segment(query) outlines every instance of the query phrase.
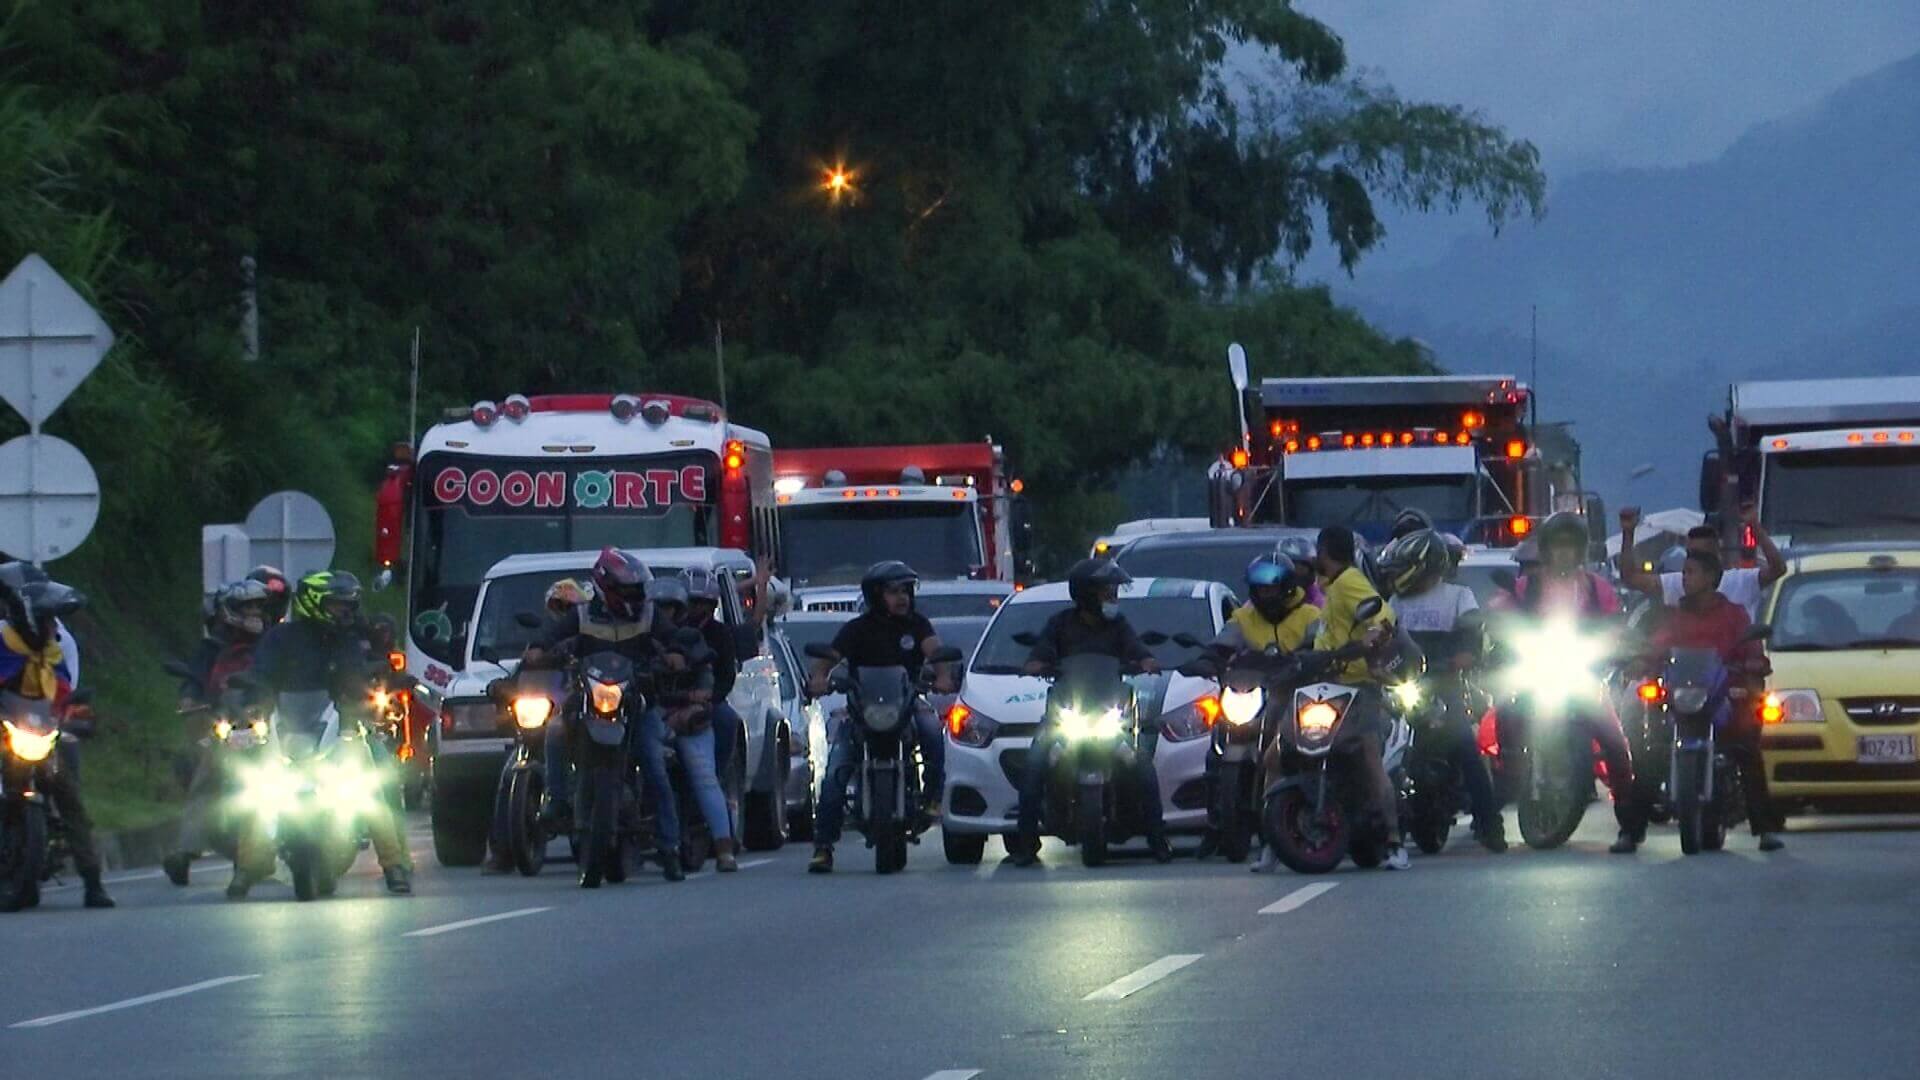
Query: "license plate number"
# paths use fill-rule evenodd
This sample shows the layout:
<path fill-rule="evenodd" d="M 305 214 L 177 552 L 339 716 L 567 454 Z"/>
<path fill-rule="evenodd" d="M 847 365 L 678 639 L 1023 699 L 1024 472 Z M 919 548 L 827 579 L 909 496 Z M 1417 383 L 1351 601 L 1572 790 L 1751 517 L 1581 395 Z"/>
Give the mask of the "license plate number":
<path fill-rule="evenodd" d="M 1916 759 L 1915 737 L 1911 734 L 1896 735 L 1871 735 L 1858 737 L 1858 761 L 1867 764 L 1879 763 L 1894 764 L 1914 763 Z"/>

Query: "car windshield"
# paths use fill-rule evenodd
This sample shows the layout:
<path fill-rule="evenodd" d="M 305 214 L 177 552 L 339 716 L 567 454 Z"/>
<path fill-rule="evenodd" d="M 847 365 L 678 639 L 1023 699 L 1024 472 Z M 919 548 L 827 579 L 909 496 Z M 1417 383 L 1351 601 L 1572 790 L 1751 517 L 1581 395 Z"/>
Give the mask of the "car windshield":
<path fill-rule="evenodd" d="M 1114 561 L 1135 578 L 1170 577 L 1219 582 L 1238 592 L 1245 592 L 1244 580 L 1247 567 L 1257 556 L 1275 554 L 1278 541 L 1272 537 L 1249 536 L 1245 540 L 1197 542 L 1141 542 L 1126 548 Z"/>
<path fill-rule="evenodd" d="M 1419 509 L 1435 522 L 1459 522 L 1474 518 L 1474 476 L 1426 476 L 1334 477 L 1287 481 L 1284 488 L 1287 521 L 1353 526 L 1390 522 L 1406 509 Z"/>
<path fill-rule="evenodd" d="M 937 620 L 948 617 L 987 617 L 992 615 L 1010 595 L 994 592 L 968 592 L 928 593 L 923 592 L 915 597 L 915 608 L 921 614 L 932 620 Z"/>
<path fill-rule="evenodd" d="M 963 578 L 984 562 L 973 500 L 923 501 L 881 500 L 851 500 L 811 505 L 788 505 L 780 510 L 780 529 L 783 573 L 794 582 L 816 586 L 856 584 L 869 566 L 890 559 L 905 559 L 925 578 Z"/>
<path fill-rule="evenodd" d="M 545 595 L 553 583 L 565 577 L 584 577 L 584 571 L 555 569 L 502 576 L 489 580 L 480 610 L 474 621 L 474 656 L 490 649 L 500 657 L 518 657 L 539 632 L 518 626 L 514 617 L 521 612 L 546 618 Z"/>
<path fill-rule="evenodd" d="M 852 618 L 850 613 L 846 619 L 831 620 L 809 619 L 791 619 L 780 622 L 780 631 L 786 637 L 803 664 L 808 663 L 804 649 L 811 644 L 830 645 L 847 619 Z"/>
<path fill-rule="evenodd" d="M 1920 447 L 1885 447 L 1769 454 L 1767 459 L 1762 501 L 1764 526 L 1772 532 L 1804 541 L 1835 533 L 1872 539 L 1920 536 L 1920 464 Z M 1874 492 L 1871 499 L 1859 497 L 1862 491 Z"/>
<path fill-rule="evenodd" d="M 972 661 L 971 672 L 979 674 L 1000 675 L 1024 673 L 1031 648 L 1014 640 L 1018 634 L 1039 634 L 1047 620 L 1070 605 L 1066 600 L 1010 604 L 993 621 Z M 1213 615 L 1207 596 L 1174 596 L 1122 597 L 1119 609 L 1139 634 L 1155 631 L 1171 636 L 1184 633 L 1204 641 L 1214 637 Z M 1163 668 L 1170 668 L 1191 659 L 1195 652 L 1170 641 L 1150 649 Z"/>
<path fill-rule="evenodd" d="M 1889 570 L 1808 571 L 1785 579 L 1771 617 L 1773 631 L 1768 645 L 1776 651 L 1807 651 L 1886 648 L 1920 648 L 1920 569 L 1904 568 Z"/>

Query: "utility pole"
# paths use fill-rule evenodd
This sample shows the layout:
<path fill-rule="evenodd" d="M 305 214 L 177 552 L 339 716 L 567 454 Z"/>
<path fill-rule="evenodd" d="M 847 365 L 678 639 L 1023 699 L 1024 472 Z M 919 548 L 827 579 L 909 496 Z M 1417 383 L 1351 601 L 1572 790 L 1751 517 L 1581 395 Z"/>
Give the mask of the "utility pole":
<path fill-rule="evenodd" d="M 242 257 L 240 264 L 243 281 L 243 293 L 242 328 L 244 357 L 249 362 L 257 362 L 260 354 L 259 327 L 259 317 L 256 280 L 256 260 L 250 255 Z"/>
<path fill-rule="evenodd" d="M 715 333 L 714 338 L 716 366 L 720 403 L 723 413 L 727 407 L 726 376 L 724 362 L 724 353 L 722 323 L 716 318 L 714 326 Z"/>
<path fill-rule="evenodd" d="M 1538 410 L 1538 316 L 1537 303 L 1530 306 L 1531 321 L 1530 340 L 1529 415 L 1530 434 L 1537 445 Z"/>

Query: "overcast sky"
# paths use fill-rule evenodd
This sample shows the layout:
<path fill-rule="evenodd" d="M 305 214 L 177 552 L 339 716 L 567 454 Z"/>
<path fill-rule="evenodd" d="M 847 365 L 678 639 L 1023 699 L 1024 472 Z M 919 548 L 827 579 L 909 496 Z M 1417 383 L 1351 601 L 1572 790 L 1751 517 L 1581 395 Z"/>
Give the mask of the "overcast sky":
<path fill-rule="evenodd" d="M 1920 0 L 1296 0 L 1295 7 L 1330 24 L 1347 42 L 1349 61 L 1412 99 L 1468 105 L 1539 147 L 1551 181 L 1593 168 L 1672 165 L 1712 158 L 1754 124 L 1801 111 L 1852 79 L 1920 51 Z M 1381 263 L 1421 256 L 1437 237 L 1413 236 L 1403 221 Z M 1439 227 L 1437 233 L 1477 223 L 1476 216 Z"/>

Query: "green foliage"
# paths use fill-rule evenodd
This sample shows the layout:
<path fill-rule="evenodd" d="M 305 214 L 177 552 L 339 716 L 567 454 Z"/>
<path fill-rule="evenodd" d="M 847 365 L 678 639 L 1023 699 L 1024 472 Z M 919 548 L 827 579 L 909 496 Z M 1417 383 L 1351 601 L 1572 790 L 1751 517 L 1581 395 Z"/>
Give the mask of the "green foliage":
<path fill-rule="evenodd" d="M 0 264 L 37 249 L 100 304 L 123 344 L 53 425 L 92 456 L 108 494 L 96 537 L 60 568 L 103 598 L 87 643 L 112 704 L 156 733 L 167 690 L 146 675 L 158 657 L 191 642 L 198 526 L 237 518 L 260 495 L 288 486 L 315 492 L 335 515 L 345 565 L 363 567 L 371 488 L 388 442 L 406 438 L 406 347 L 421 331 L 427 408 L 515 391 L 654 387 L 717 395 L 713 335 L 724 333 L 730 411 L 788 445 L 997 437 L 1008 444 L 1038 500 L 1043 564 L 1060 564 L 1123 510 L 1110 485 L 1146 451 L 1210 452 L 1227 436 L 1231 404 L 1219 363 L 1228 341 L 1242 341 L 1263 373 L 1425 370 L 1432 360 L 1286 278 L 1292 263 L 1323 239 L 1350 265 L 1381 239 L 1377 198 L 1420 207 L 1479 203 L 1495 225 L 1541 205 L 1537 155 L 1477 116 L 1350 79 L 1338 34 L 1280 0 L 899 4 L 868 0 L 592 3 L 587 0 L 297 0 L 158 5 L 138 0 L 15 0 L 0 48 Z M 257 262 L 262 359 L 241 358 L 242 257 Z M 150 791 L 165 738 L 127 739 L 141 763 L 111 775 Z M 853 186 L 836 198 L 821 187 L 828 168 L 847 168 Z"/>

